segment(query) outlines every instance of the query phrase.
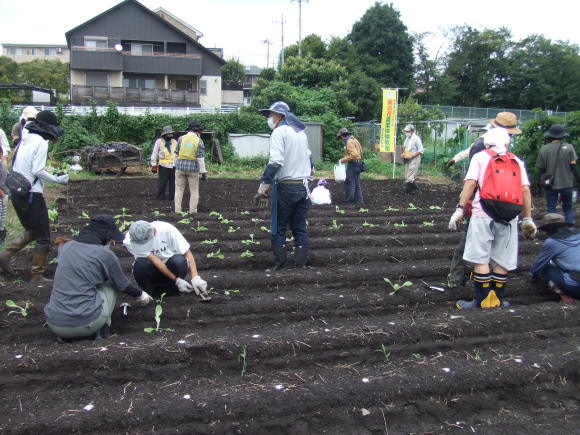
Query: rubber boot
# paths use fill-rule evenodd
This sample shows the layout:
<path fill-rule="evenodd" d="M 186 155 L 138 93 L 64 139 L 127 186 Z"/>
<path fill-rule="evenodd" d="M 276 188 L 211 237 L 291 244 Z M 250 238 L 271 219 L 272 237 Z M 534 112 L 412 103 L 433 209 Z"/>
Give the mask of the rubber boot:
<path fill-rule="evenodd" d="M 304 268 L 306 264 L 308 255 L 308 247 L 297 246 L 295 252 L 294 257 L 295 263 L 295 267 L 298 268 Z"/>
<path fill-rule="evenodd" d="M 52 280 L 44 277 L 44 272 L 46 271 L 46 267 L 49 248 L 47 247 L 37 247 L 33 252 L 31 266 L 31 282 L 38 283 L 46 282 L 44 283 L 52 282 Z"/>
<path fill-rule="evenodd" d="M 491 278 L 491 273 L 481 274 L 473 273 L 474 299 L 471 301 L 467 301 L 463 300 L 457 301 L 456 306 L 458 309 L 487 308 L 499 307 L 502 304 L 492 287 Z"/>
<path fill-rule="evenodd" d="M 415 180 L 411 184 L 413 194 L 417 193 L 421 193 L 421 191 L 418 186 Z"/>
<path fill-rule="evenodd" d="M 110 327 L 106 322 L 101 328 L 95 335 L 95 340 L 99 340 L 108 338 L 110 335 Z"/>
<path fill-rule="evenodd" d="M 6 229 L 2 229 L 1 231 L 0 229 L 0 243 L 4 244 L 7 234 L 7 233 Z"/>
<path fill-rule="evenodd" d="M 283 269 L 286 265 L 287 261 L 287 255 L 286 248 L 285 246 L 281 246 L 279 247 L 272 247 L 273 251 L 275 260 L 275 265 L 274 269 L 277 270 Z"/>
<path fill-rule="evenodd" d="M 496 272 L 492 272 L 491 280 L 493 288 L 497 296 L 501 303 L 501 307 L 508 307 L 511 305 L 505 298 L 505 289 L 507 281 L 507 274 L 501 274 Z"/>
<path fill-rule="evenodd" d="M 407 182 L 405 184 L 406 192 L 407 194 L 411 194 L 413 192 L 413 188 L 411 183 Z"/>
<path fill-rule="evenodd" d="M 14 272 L 10 265 L 10 261 L 13 256 L 21 250 L 32 241 L 32 235 L 30 231 L 25 231 L 10 242 L 0 254 L 0 267 L 4 272 L 10 276 L 15 276 Z"/>

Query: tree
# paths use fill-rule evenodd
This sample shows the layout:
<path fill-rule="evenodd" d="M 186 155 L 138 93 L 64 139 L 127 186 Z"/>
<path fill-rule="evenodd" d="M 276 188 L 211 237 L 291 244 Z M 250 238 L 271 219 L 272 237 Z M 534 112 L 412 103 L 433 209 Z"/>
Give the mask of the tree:
<path fill-rule="evenodd" d="M 222 80 L 234 82 L 238 83 L 242 83 L 245 79 L 246 74 L 244 66 L 236 59 L 231 58 L 221 67 Z"/>
<path fill-rule="evenodd" d="M 308 57 L 289 57 L 280 70 L 280 76 L 281 80 L 292 84 L 296 86 L 319 87 L 329 86 L 333 82 L 341 78 L 346 76 L 347 72 L 345 68 L 333 61 L 328 61 L 324 59 L 319 59 Z"/>
<path fill-rule="evenodd" d="M 69 86 L 68 76 L 69 72 L 69 63 L 62 63 L 58 60 L 32 60 L 34 61 L 22 63 L 18 65 L 18 81 L 22 83 L 33 85 L 49 89 L 55 89 L 59 93 L 64 93 L 68 92 Z"/>
<path fill-rule="evenodd" d="M 380 84 L 374 79 L 359 70 L 350 75 L 346 83 L 346 89 L 348 100 L 354 108 L 353 112 L 348 115 L 354 116 L 356 120 L 363 121 L 373 120 L 379 119 L 381 108 L 381 103 L 382 97 Z"/>
<path fill-rule="evenodd" d="M 303 57 L 309 57 L 313 58 L 320 59 L 324 58 L 326 53 L 326 46 L 325 42 L 321 38 L 321 37 L 315 34 L 310 34 L 303 39 L 301 44 Z M 292 57 L 298 56 L 298 44 L 292 44 L 284 48 L 284 55 L 285 59 Z"/>
<path fill-rule="evenodd" d="M 351 73 L 361 68 L 358 60 L 357 59 L 358 55 L 351 42 L 346 38 L 332 37 L 328 45 L 326 53 L 326 60 L 333 60 L 346 68 L 349 73 Z"/>
<path fill-rule="evenodd" d="M 6 56 L 0 56 L 0 82 L 5 82 L 5 83 L 17 81 L 16 80 L 18 68 L 18 64 Z"/>
<path fill-rule="evenodd" d="M 271 81 L 277 78 L 277 71 L 273 68 L 264 68 L 260 73 L 259 78 L 263 79 L 267 81 Z"/>
<path fill-rule="evenodd" d="M 348 38 L 358 55 L 356 61 L 365 74 L 378 81 L 382 86 L 397 87 L 410 87 L 412 80 L 413 56 L 413 48 L 412 39 L 408 32 L 406 27 L 400 19 L 400 13 L 391 5 L 377 3 L 367 10 L 361 19 L 354 24 Z"/>

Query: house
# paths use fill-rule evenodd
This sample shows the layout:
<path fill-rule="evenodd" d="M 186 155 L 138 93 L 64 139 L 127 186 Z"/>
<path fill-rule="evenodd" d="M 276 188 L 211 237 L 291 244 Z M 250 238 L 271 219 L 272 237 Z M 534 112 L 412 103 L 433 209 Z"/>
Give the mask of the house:
<path fill-rule="evenodd" d="M 154 12 L 135 0 L 126 0 L 69 31 L 65 35 L 71 55 L 70 72 L 71 104 L 87 104 L 94 100 L 101 105 L 110 99 L 124 106 L 186 106 L 213 109 L 221 107 L 221 67 L 225 62 L 222 57 L 197 42 L 202 33 L 160 7 Z"/>
<path fill-rule="evenodd" d="M 245 80 L 243 84 L 243 94 L 244 104 L 248 105 L 251 104 L 252 96 L 252 89 L 256 84 L 258 78 L 259 78 L 262 68 L 254 65 L 249 66 L 245 66 L 245 70 L 246 76 Z"/>
<path fill-rule="evenodd" d="M 2 54 L 8 57 L 18 63 L 29 62 L 35 60 L 58 60 L 63 63 L 69 62 L 69 50 L 66 45 L 50 44 L 28 44 L 6 43 L 2 43 Z"/>

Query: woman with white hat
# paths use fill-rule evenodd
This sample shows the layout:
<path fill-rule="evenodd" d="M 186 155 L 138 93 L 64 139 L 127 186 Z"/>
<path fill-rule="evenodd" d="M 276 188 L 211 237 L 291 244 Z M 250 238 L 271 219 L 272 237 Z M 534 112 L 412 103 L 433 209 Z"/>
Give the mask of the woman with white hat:
<path fill-rule="evenodd" d="M 173 200 L 175 193 L 175 176 L 174 153 L 176 148 L 177 142 L 173 137 L 173 131 L 172 126 L 168 125 L 163 128 L 160 136 L 156 141 L 151 156 L 151 169 L 153 173 L 158 173 L 158 187 L 156 200 Z M 168 189 L 167 198 L 165 194 Z"/>

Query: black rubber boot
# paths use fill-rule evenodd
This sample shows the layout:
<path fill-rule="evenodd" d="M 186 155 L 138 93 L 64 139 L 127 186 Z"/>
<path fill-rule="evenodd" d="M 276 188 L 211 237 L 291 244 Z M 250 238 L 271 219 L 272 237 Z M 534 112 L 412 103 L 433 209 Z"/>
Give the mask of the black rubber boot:
<path fill-rule="evenodd" d="M 0 229 L 0 244 L 3 244 L 5 241 L 7 235 L 7 231 L 6 229 L 2 229 L 1 231 Z"/>
<path fill-rule="evenodd" d="M 278 247 L 274 247 L 272 248 L 274 255 L 275 260 L 275 264 L 274 269 L 277 270 L 283 269 L 286 265 L 287 261 L 287 255 L 286 248 L 285 246 L 282 246 Z"/>
<path fill-rule="evenodd" d="M 415 181 L 411 183 L 412 191 L 411 193 L 415 194 L 416 193 L 420 193 L 421 191 L 418 186 L 416 182 L 417 181 Z"/>
<path fill-rule="evenodd" d="M 95 340 L 99 340 L 108 338 L 110 335 L 110 328 L 108 324 L 106 322 L 101 328 L 95 335 Z"/>
<path fill-rule="evenodd" d="M 308 247 L 304 247 L 298 246 L 295 250 L 294 258 L 295 262 L 295 267 L 297 268 L 301 268 L 305 267 L 307 261 L 308 253 Z"/>
<path fill-rule="evenodd" d="M 407 194 L 411 194 L 413 192 L 412 183 L 406 182 L 405 184 L 406 192 Z"/>

